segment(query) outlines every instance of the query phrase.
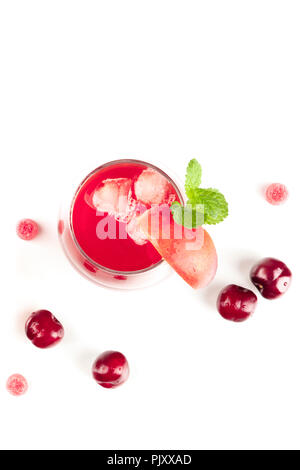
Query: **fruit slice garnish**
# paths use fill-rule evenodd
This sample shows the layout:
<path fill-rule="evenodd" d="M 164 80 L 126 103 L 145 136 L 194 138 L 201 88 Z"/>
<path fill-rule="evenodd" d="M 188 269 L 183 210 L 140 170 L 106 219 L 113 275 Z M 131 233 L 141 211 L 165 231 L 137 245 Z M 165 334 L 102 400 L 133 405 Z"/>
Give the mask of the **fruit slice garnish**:
<path fill-rule="evenodd" d="M 217 268 L 217 255 L 215 247 L 211 238 L 207 232 L 200 226 L 194 229 L 189 229 L 175 223 L 168 205 L 163 205 L 159 206 L 155 206 L 145 212 L 139 219 L 139 225 L 147 238 L 168 264 L 191 286 L 195 289 L 206 286 L 211 282 L 215 275 Z"/>

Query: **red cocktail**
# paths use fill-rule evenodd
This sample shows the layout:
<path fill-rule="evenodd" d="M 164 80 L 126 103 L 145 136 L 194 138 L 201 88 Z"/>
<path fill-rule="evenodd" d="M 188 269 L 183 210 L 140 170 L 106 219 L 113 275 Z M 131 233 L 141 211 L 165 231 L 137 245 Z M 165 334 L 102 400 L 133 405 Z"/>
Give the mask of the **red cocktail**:
<path fill-rule="evenodd" d="M 176 183 L 165 173 L 158 168 L 147 163 L 135 160 L 120 160 L 108 163 L 98 168 L 85 178 L 79 187 L 69 206 L 62 215 L 59 225 L 59 231 L 66 254 L 78 270 L 90 279 L 110 287 L 129 288 L 147 285 L 156 281 L 165 276 L 169 269 L 163 261 L 159 253 L 147 239 L 137 224 L 137 220 L 143 213 L 154 205 L 170 205 L 175 201 L 182 201 L 182 197 Z"/>

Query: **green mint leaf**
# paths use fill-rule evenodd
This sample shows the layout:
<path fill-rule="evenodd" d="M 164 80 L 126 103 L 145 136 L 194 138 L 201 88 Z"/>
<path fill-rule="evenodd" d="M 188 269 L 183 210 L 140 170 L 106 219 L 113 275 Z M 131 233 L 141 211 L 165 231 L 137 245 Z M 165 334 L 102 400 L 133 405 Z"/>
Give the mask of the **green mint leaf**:
<path fill-rule="evenodd" d="M 228 204 L 225 198 L 222 193 L 215 189 L 211 188 L 206 189 L 202 188 L 193 189 L 191 196 L 193 197 L 188 201 L 188 204 L 192 204 L 194 206 L 200 204 L 202 204 L 204 208 L 204 224 L 216 224 L 222 222 L 228 215 Z"/>
<path fill-rule="evenodd" d="M 189 199 L 190 197 L 193 189 L 199 187 L 201 183 L 202 171 L 201 165 L 199 163 L 196 159 L 193 159 L 189 162 L 186 173 L 185 186 L 186 193 L 188 197 Z"/>
<path fill-rule="evenodd" d="M 204 209 L 202 204 L 196 205 L 189 204 L 186 206 L 182 206 L 179 202 L 175 201 L 171 206 L 171 210 L 174 221 L 179 225 L 181 225 L 189 229 L 192 229 L 197 227 L 203 225 L 204 221 Z"/>

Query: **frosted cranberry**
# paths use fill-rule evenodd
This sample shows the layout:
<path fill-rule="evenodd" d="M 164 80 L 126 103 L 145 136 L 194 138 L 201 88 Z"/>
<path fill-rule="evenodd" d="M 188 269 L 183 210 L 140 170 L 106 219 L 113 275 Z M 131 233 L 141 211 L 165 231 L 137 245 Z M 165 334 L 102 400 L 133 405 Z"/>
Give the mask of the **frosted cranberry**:
<path fill-rule="evenodd" d="M 39 231 L 39 227 L 37 223 L 34 221 L 30 219 L 23 219 L 18 223 L 16 231 L 17 231 L 17 235 L 22 239 L 28 241 L 32 240 L 37 236 Z"/>
<path fill-rule="evenodd" d="M 285 185 L 278 183 L 274 183 L 270 185 L 269 185 L 266 190 L 266 198 L 269 203 L 273 205 L 278 205 L 286 201 L 286 200 L 288 196 L 288 191 Z"/>
<path fill-rule="evenodd" d="M 26 323 L 25 329 L 27 337 L 36 347 L 44 349 L 53 346 L 59 342 L 63 338 L 64 334 L 64 329 L 61 323 L 54 317 L 52 313 L 46 310 L 40 310 L 31 314 Z"/>
<path fill-rule="evenodd" d="M 122 353 L 114 351 L 106 351 L 98 357 L 93 365 L 92 372 L 94 378 L 98 384 L 105 388 L 115 388 L 119 386 L 124 383 L 127 379 L 129 375 L 129 367 L 126 358 Z"/>
<path fill-rule="evenodd" d="M 268 299 L 274 299 L 280 296 L 286 292 L 289 287 L 291 282 L 292 274 L 289 268 L 282 262 L 276 259 L 272 258 L 265 258 L 256 264 L 251 270 L 250 277 L 253 283 L 260 292 L 262 296 Z"/>
<path fill-rule="evenodd" d="M 26 393 L 28 389 L 28 385 L 26 380 L 22 375 L 18 374 L 12 374 L 8 379 L 6 385 L 6 387 L 9 393 L 15 396 L 20 396 Z"/>
<path fill-rule="evenodd" d="M 256 307 L 257 301 L 257 297 L 251 290 L 241 287 L 237 285 L 232 284 L 225 287 L 220 293 L 217 300 L 217 307 L 219 312 L 223 318 L 236 322 L 240 322 L 244 321 L 250 317 L 254 312 Z"/>

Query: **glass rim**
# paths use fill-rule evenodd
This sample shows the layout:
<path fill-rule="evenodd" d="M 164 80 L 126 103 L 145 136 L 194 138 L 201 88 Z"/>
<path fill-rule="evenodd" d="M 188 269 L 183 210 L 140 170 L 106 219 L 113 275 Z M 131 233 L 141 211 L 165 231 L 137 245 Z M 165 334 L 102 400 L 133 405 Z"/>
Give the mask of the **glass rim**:
<path fill-rule="evenodd" d="M 114 270 L 104 266 L 96 262 L 91 258 L 88 255 L 81 247 L 75 235 L 73 225 L 73 210 L 76 199 L 81 189 L 91 177 L 101 170 L 112 165 L 121 164 L 126 164 L 130 163 L 148 167 L 155 170 L 161 174 L 171 183 L 179 197 L 182 204 L 184 203 L 184 200 L 180 190 L 177 184 L 166 172 L 155 165 L 142 160 L 134 159 L 115 159 L 117 160 L 112 160 L 101 165 L 89 173 L 82 181 L 79 185 L 73 196 L 68 219 L 71 236 L 73 241 L 80 252 L 95 268 L 116 276 L 134 276 L 148 272 L 158 267 L 165 262 L 163 258 L 155 264 L 141 270 L 133 271 L 126 271 Z"/>

